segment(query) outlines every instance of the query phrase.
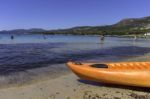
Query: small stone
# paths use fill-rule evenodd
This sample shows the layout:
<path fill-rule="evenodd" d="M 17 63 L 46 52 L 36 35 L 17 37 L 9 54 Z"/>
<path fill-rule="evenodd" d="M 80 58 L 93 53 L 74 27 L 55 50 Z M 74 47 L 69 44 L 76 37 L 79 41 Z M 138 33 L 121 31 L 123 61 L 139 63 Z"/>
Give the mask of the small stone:
<path fill-rule="evenodd" d="M 134 98 L 138 97 L 137 96 L 137 94 L 133 93 L 131 93 L 130 96 Z"/>
<path fill-rule="evenodd" d="M 114 99 L 122 99 L 119 97 L 114 97 Z"/>
<path fill-rule="evenodd" d="M 76 91 L 76 89 L 73 89 L 73 91 Z"/>
<path fill-rule="evenodd" d="M 139 95 L 139 97 L 138 95 L 136 99 L 147 99 L 146 96 L 142 95 Z"/>
<path fill-rule="evenodd" d="M 69 95 L 67 98 L 68 99 L 70 99 Z"/>
<path fill-rule="evenodd" d="M 43 90 L 43 88 L 40 88 L 40 90 Z"/>
<path fill-rule="evenodd" d="M 121 93 L 118 91 L 116 91 L 116 93 Z"/>
<path fill-rule="evenodd" d="M 102 95 L 104 96 L 108 95 L 106 94 L 106 93 Z"/>
<path fill-rule="evenodd" d="M 55 99 L 55 95 L 50 95 L 50 97 L 49 95 L 50 99 Z"/>
<path fill-rule="evenodd" d="M 56 92 L 56 94 L 60 94 L 60 92 Z"/>

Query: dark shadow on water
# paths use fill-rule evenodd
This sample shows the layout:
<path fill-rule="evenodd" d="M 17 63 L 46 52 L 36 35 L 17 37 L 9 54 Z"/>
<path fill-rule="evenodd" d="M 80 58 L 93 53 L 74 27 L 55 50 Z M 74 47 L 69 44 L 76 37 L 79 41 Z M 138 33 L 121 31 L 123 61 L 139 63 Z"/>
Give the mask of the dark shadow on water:
<path fill-rule="evenodd" d="M 150 88 L 141 87 L 129 86 L 122 85 L 112 84 L 103 83 L 99 82 L 89 81 L 81 79 L 78 79 L 78 81 L 82 83 L 91 85 L 99 87 L 105 87 L 112 88 L 116 88 L 128 90 L 139 91 L 144 92 L 148 92 L 149 93 L 150 92 Z"/>

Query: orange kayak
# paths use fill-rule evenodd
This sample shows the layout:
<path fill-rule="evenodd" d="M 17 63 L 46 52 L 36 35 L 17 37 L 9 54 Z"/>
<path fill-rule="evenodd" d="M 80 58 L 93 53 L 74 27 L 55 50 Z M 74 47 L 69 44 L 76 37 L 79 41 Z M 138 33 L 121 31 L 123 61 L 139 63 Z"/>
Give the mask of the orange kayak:
<path fill-rule="evenodd" d="M 78 76 L 83 79 L 88 80 L 99 82 L 109 83 L 114 84 L 119 84 L 133 86 L 146 87 L 150 87 L 150 62 L 126 62 L 106 63 L 102 64 L 96 63 L 80 63 L 68 62 L 67 64 L 70 69 Z"/>

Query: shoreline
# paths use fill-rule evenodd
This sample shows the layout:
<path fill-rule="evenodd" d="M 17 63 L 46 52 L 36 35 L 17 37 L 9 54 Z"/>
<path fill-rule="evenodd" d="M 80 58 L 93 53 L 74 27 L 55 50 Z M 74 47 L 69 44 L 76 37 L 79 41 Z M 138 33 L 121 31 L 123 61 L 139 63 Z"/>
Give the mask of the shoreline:
<path fill-rule="evenodd" d="M 17 87 L 5 89 L 0 90 L 0 98 L 3 99 L 92 99 L 91 97 L 98 99 L 132 99 L 136 97 L 150 97 L 149 91 L 148 91 L 144 88 L 133 87 L 117 85 L 109 85 L 101 83 L 92 82 L 88 81 L 80 80 L 76 75 L 72 74 L 67 74 L 69 75 L 62 76 L 58 78 L 51 80 L 45 81 L 38 83 L 26 86 L 21 87 Z M 144 99 L 149 99 L 147 98 L 141 98 Z M 140 98 L 135 98 L 138 99 L 142 99 Z"/>
<path fill-rule="evenodd" d="M 68 72 L 67 74 L 56 77 L 49 79 L 39 81 L 34 83 L 21 86 L 15 86 L 13 87 L 0 89 L 0 99 L 92 99 L 91 97 L 93 97 L 93 99 L 141 99 L 149 99 L 150 97 L 149 89 L 148 91 L 147 88 L 130 87 L 128 86 L 114 85 L 106 84 L 93 82 L 82 80 L 72 73 Z M 150 53 L 139 57 L 127 60 L 128 61 L 149 61 L 150 57 Z"/>
<path fill-rule="evenodd" d="M 69 71 L 69 70 L 66 66 L 65 64 L 54 64 L 56 65 L 51 65 L 46 67 L 34 69 L 31 69 L 24 72 L 18 72 L 3 76 L 0 76 L 0 90 L 3 89 L 15 88 L 20 87 L 28 86 L 33 85 L 37 83 L 40 83 L 45 81 L 52 80 L 59 78 L 59 77 L 67 75 L 71 73 L 71 71 Z M 57 68 L 59 69 L 56 69 Z M 57 73 L 58 72 L 60 73 Z"/>

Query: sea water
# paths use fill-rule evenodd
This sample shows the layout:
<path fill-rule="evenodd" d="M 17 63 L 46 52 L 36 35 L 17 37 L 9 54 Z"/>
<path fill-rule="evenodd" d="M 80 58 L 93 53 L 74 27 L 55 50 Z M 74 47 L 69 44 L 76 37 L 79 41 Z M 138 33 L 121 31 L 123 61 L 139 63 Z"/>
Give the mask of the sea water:
<path fill-rule="evenodd" d="M 64 64 L 69 60 L 89 62 L 101 62 L 122 61 L 127 59 L 141 56 L 145 54 L 150 53 L 150 39 L 143 38 L 139 38 L 136 40 L 132 39 L 134 38 L 111 37 L 107 37 L 103 40 L 100 39 L 100 36 L 94 36 L 64 35 L 53 35 L 33 34 L 0 34 L 0 88 L 5 83 L 6 85 L 10 84 L 21 84 L 26 83 L 33 80 L 46 77 L 51 75 L 60 74 L 63 72 L 69 71 L 68 70 Z"/>

